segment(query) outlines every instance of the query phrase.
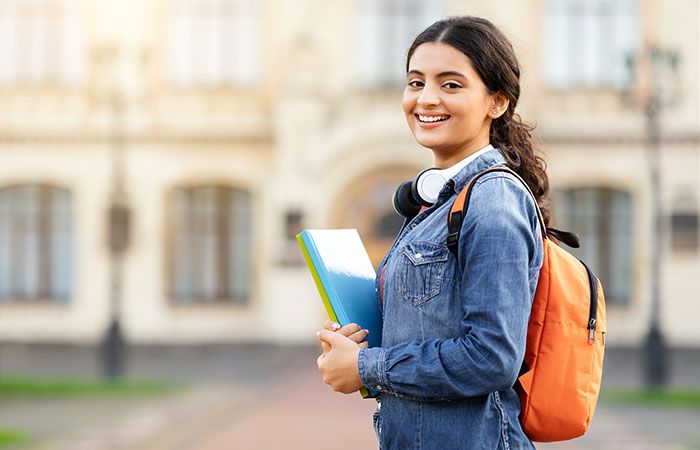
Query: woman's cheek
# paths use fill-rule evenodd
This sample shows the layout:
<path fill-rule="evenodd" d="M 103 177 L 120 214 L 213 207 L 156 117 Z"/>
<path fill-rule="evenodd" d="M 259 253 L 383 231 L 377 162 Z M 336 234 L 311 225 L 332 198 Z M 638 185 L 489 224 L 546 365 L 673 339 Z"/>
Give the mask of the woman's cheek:
<path fill-rule="evenodd" d="M 413 129 L 412 117 L 413 117 L 411 113 L 405 110 L 404 109 L 404 114 L 406 122 L 409 126 L 409 128 Z"/>

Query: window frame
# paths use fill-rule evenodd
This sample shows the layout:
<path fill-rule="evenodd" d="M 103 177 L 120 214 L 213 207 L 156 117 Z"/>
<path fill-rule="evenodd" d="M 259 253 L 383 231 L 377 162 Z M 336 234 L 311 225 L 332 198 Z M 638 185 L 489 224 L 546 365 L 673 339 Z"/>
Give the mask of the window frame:
<path fill-rule="evenodd" d="M 615 57 L 614 53 L 624 54 L 626 58 L 639 49 L 643 41 L 642 10 L 639 0 L 625 0 L 626 4 L 620 6 L 619 0 L 595 0 L 596 4 L 587 8 L 612 8 L 614 12 L 607 14 L 593 14 L 588 11 L 584 18 L 591 20 L 591 16 L 595 19 L 594 23 L 583 23 L 582 28 L 598 27 L 599 31 L 605 29 L 605 22 L 610 22 L 607 27 L 614 30 L 621 30 L 620 23 L 626 23 L 630 30 L 628 35 L 621 33 L 615 36 L 612 43 L 603 39 L 604 33 L 598 35 L 599 46 L 589 51 L 589 56 L 593 55 L 600 68 L 593 79 L 586 80 L 584 75 L 574 75 L 582 71 L 575 70 L 577 63 L 571 60 L 574 54 L 571 38 L 576 33 L 568 22 L 563 31 L 558 34 L 552 30 L 554 20 L 569 21 L 573 18 L 583 20 L 579 15 L 574 14 L 571 10 L 581 6 L 586 1 L 578 0 L 546 0 L 542 3 L 541 18 L 541 57 L 539 61 L 542 83 L 546 89 L 554 92 L 567 91 L 622 91 L 628 89 L 633 80 L 626 61 L 620 61 L 620 65 L 615 68 L 617 73 L 606 78 L 605 74 L 614 73 L 603 68 L 611 66 L 603 57 L 608 56 Z M 565 64 L 556 68 L 557 75 L 553 74 L 555 69 L 550 66 L 553 58 L 563 55 L 566 60 Z M 578 42 L 578 47 L 586 46 L 590 39 L 589 33 Z M 567 42 L 566 48 L 562 50 L 562 40 Z M 556 54 L 554 54 L 554 44 L 558 45 Z M 553 11 L 564 8 L 564 13 Z M 601 48 L 606 50 L 601 52 Z"/>
<path fill-rule="evenodd" d="M 9 40 L 8 48 L 1 48 L 5 54 L 11 54 L 4 61 L 15 59 L 14 65 L 0 63 L 0 89 L 23 87 L 42 87 L 46 86 L 71 87 L 80 85 L 88 79 L 89 62 L 87 17 L 79 2 L 75 0 L 33 0 L 29 2 L 22 0 L 0 0 L 0 26 L 0 41 Z M 36 23 L 43 23 L 43 27 L 36 28 Z M 8 36 L 2 36 L 3 27 Z M 14 23 L 11 28 L 7 23 Z M 32 35 L 31 30 L 36 30 Z"/>
<path fill-rule="evenodd" d="M 428 26 L 443 17 L 445 10 L 445 0 L 356 0 L 355 29 L 359 38 L 355 45 L 353 61 L 353 77 L 365 91 L 387 90 L 402 87 L 405 82 L 405 57 L 413 39 Z M 387 36 L 394 37 L 402 26 L 407 28 L 404 34 L 408 39 L 403 49 L 394 48 L 388 39 L 380 39 Z M 404 14 L 410 8 L 419 8 L 413 15 Z M 373 20 L 377 22 L 367 30 L 367 22 Z M 403 14 L 404 21 L 399 20 L 400 14 L 395 14 L 397 11 Z M 377 47 L 376 42 L 384 42 L 382 47 Z M 367 56 L 368 52 L 376 53 L 373 56 Z M 396 66 L 386 61 L 394 61 Z"/>
<path fill-rule="evenodd" d="M 253 301 L 256 286 L 254 273 L 255 261 L 255 232 L 254 228 L 256 209 L 255 195 L 249 187 L 226 183 L 217 183 L 205 182 L 197 183 L 177 184 L 166 191 L 165 226 L 165 291 L 171 305 L 178 308 L 199 308 L 209 306 L 249 307 Z M 176 279 L 178 268 L 176 263 L 177 253 L 177 195 L 178 191 L 189 192 L 190 197 L 198 191 L 212 189 L 216 194 L 215 202 L 218 206 L 214 214 L 218 219 L 215 227 L 216 269 L 216 295 L 204 295 L 200 292 L 183 295 L 177 292 Z M 221 233 L 232 214 L 231 202 L 237 193 L 246 196 L 247 218 L 243 219 L 247 228 L 242 233 L 247 233 L 243 239 L 247 246 L 247 255 L 242 256 L 246 261 L 243 277 L 247 280 L 243 288 L 245 295 L 236 296 L 231 277 L 236 275 L 226 270 L 236 257 L 233 253 L 218 250 L 230 243 L 231 234 Z M 190 210 L 185 213 L 189 222 L 199 221 L 198 229 L 193 232 L 189 231 L 189 245 L 196 246 L 192 241 L 202 240 L 202 230 L 201 217 L 196 217 L 206 205 L 195 206 L 192 210 L 192 202 L 190 199 Z M 189 280 L 191 291 L 202 290 L 202 282 Z M 193 260 L 206 251 L 201 248 L 189 256 Z M 222 210 L 222 204 L 228 204 L 227 208 Z M 226 242 L 221 243 L 222 234 Z"/>
<path fill-rule="evenodd" d="M 262 85 L 266 62 L 265 54 L 266 36 L 265 3 L 254 0 L 210 0 L 205 4 L 196 0 L 169 0 L 163 10 L 161 40 L 162 57 L 160 69 L 160 79 L 170 88 L 178 90 L 217 90 L 221 89 L 250 91 L 258 88 Z M 181 56 L 173 60 L 174 55 L 181 55 L 184 47 L 178 47 L 173 42 L 178 41 L 189 49 L 195 46 L 193 35 L 197 33 L 192 31 L 192 23 L 197 17 L 192 11 L 210 7 L 217 11 L 231 9 L 235 12 L 223 18 L 218 14 L 210 12 L 199 18 L 210 25 L 211 21 L 217 22 L 220 27 L 214 38 L 207 36 L 216 42 L 218 54 L 209 55 L 220 63 L 213 80 L 202 80 L 202 74 L 194 73 L 192 67 L 200 67 L 202 63 L 192 59 L 193 55 L 186 56 L 184 63 Z M 238 31 L 221 25 L 227 20 L 239 23 L 244 20 L 253 20 L 248 25 L 256 29 L 258 48 L 248 51 L 251 59 L 237 62 L 238 54 L 231 51 L 243 46 L 240 39 L 229 42 L 227 38 L 233 33 L 250 34 L 249 30 Z M 180 25 L 191 28 L 188 36 L 184 36 L 173 29 L 175 20 L 184 20 L 186 24 Z M 236 14 L 242 8 L 249 8 L 248 12 L 244 17 Z M 179 66 L 185 71 L 184 75 L 175 73 L 174 66 Z M 241 75 L 240 70 L 249 71 L 252 66 L 252 72 Z M 200 25 L 200 29 L 209 30 L 211 27 Z"/>
<path fill-rule="evenodd" d="M 596 220 L 592 221 L 590 215 L 586 216 L 586 220 L 592 222 L 595 229 L 596 239 L 593 251 L 593 258 L 581 254 L 586 245 L 585 236 L 582 236 L 581 249 L 565 249 L 575 256 L 581 259 L 590 266 L 596 276 L 601 279 L 606 296 L 606 302 L 609 306 L 625 308 L 630 306 L 633 302 L 635 297 L 634 272 L 636 230 L 634 222 L 636 208 L 634 191 L 624 187 L 601 185 L 577 185 L 557 187 L 553 193 L 555 220 L 554 228 L 561 227 L 568 231 L 580 234 L 579 230 L 572 226 L 572 221 L 576 220 L 572 212 L 577 206 L 573 201 L 573 196 L 577 193 L 582 196 L 589 193 L 595 197 L 595 203 L 603 207 L 594 211 L 594 216 Z M 627 259 L 621 261 L 626 262 L 627 280 L 624 297 L 613 297 L 612 287 L 605 288 L 609 283 L 609 279 L 615 275 L 614 261 L 610 259 L 611 250 L 605 251 L 615 247 L 612 234 L 615 225 L 610 219 L 606 222 L 600 219 L 613 217 L 611 213 L 614 206 L 614 195 L 623 195 L 628 209 L 620 212 L 626 216 L 627 222 L 627 229 L 619 232 L 619 236 L 626 236 L 627 254 Z M 567 196 L 571 201 L 568 205 L 564 206 L 561 202 L 566 200 Z M 618 270 L 625 270 L 624 264 Z M 589 204 L 584 206 L 593 206 Z"/>
<path fill-rule="evenodd" d="M 333 228 L 356 228 L 360 234 L 367 251 L 374 266 L 378 265 L 396 237 L 376 234 L 378 224 L 390 214 L 395 214 L 397 222 L 397 235 L 404 220 L 394 210 L 391 202 L 393 194 L 401 183 L 411 179 L 421 170 L 421 166 L 414 166 L 406 164 L 392 164 L 379 166 L 356 174 L 345 183 L 332 203 L 332 207 L 329 211 L 328 222 Z"/>
<path fill-rule="evenodd" d="M 697 209 L 685 208 L 675 208 L 669 212 L 668 220 L 669 240 L 669 250 L 675 256 L 688 256 L 692 257 L 700 254 L 700 213 Z M 689 246 L 683 240 L 688 239 L 691 241 Z M 690 229 L 679 228 L 679 226 L 689 226 Z M 683 220 L 688 220 L 693 223 L 683 223 Z"/>
<path fill-rule="evenodd" d="M 26 258 L 31 258 L 26 251 L 20 253 L 21 239 L 16 230 L 23 227 L 16 222 L 24 219 L 20 216 L 33 213 L 28 209 L 21 211 L 15 210 L 16 205 L 10 205 L 9 229 L 8 233 L 11 247 L 8 264 L 11 272 L 8 276 L 8 294 L 4 295 L 0 291 L 0 304 L 16 304 L 20 305 L 39 304 L 50 304 L 55 305 L 70 304 L 75 291 L 75 272 L 76 262 L 74 216 L 74 195 L 71 189 L 64 186 L 42 183 L 20 183 L 0 186 L 0 195 L 19 189 L 36 189 L 36 198 L 31 205 L 22 205 L 35 210 L 37 228 L 35 234 L 28 230 L 21 230 L 24 239 L 31 234 L 35 235 L 38 247 L 35 287 L 36 295 L 18 294 L 18 277 L 28 279 L 29 275 L 18 273 L 26 262 Z M 59 275 L 55 264 L 57 245 L 63 245 L 67 252 L 66 275 L 62 293 L 55 283 L 53 278 Z M 66 211 L 57 210 L 61 205 L 54 195 L 63 195 L 67 198 Z M 65 233 L 67 241 L 59 242 L 59 235 Z M 63 230 L 59 230 L 61 220 L 65 221 Z M 16 203 L 22 200 L 15 199 L 9 200 Z M 60 221 L 57 227 L 54 221 Z M 3 227 L 0 223 L 0 234 Z"/>

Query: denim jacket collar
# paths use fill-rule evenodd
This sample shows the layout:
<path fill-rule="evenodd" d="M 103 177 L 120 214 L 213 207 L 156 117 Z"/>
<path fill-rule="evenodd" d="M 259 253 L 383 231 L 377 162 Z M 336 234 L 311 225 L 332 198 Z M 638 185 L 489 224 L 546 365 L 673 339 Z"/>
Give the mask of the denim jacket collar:
<path fill-rule="evenodd" d="M 495 148 L 484 153 L 468 164 L 463 168 L 456 175 L 451 178 L 454 191 L 455 193 L 459 193 L 474 176 L 490 167 L 506 164 L 506 160 L 499 149 Z"/>

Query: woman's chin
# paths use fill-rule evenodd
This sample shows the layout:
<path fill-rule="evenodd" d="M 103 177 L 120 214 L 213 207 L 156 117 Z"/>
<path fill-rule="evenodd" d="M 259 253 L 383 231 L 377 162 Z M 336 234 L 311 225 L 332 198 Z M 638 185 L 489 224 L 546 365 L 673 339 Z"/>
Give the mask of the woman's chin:
<path fill-rule="evenodd" d="M 416 141 L 422 146 L 431 149 L 438 149 L 443 147 L 447 144 L 446 141 L 435 136 L 416 136 Z"/>

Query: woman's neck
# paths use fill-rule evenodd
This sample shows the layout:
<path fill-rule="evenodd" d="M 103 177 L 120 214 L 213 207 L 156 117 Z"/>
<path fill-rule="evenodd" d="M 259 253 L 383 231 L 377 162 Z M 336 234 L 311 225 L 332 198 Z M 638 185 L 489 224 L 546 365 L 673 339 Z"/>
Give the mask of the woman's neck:
<path fill-rule="evenodd" d="M 491 145 L 488 138 L 486 139 L 477 143 L 470 145 L 459 152 L 443 155 L 434 150 L 433 149 L 435 166 L 440 169 L 445 169 L 453 166 L 461 161 Z"/>
<path fill-rule="evenodd" d="M 488 141 L 479 147 L 471 148 L 468 150 L 460 152 L 457 154 L 453 154 L 446 158 L 442 158 L 438 153 L 434 153 L 435 157 L 435 167 L 442 169 L 446 169 L 455 165 L 469 158 L 479 152 L 487 148 L 491 148 L 491 144 Z"/>

